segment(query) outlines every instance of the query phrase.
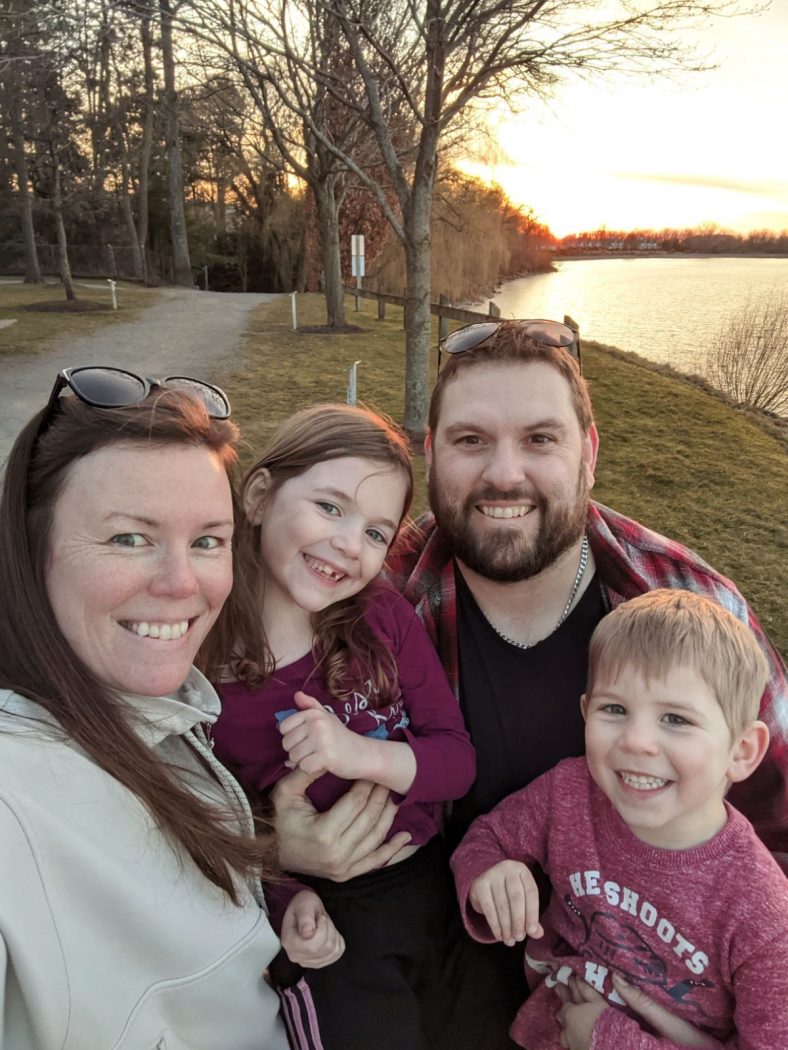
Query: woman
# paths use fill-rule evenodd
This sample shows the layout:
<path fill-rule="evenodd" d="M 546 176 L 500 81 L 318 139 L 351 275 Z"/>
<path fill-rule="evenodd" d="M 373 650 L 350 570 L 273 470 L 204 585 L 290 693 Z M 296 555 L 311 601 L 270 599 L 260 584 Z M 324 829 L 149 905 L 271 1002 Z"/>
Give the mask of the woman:
<path fill-rule="evenodd" d="M 274 994 L 262 977 L 279 944 L 268 923 L 257 873 L 267 862 L 244 797 L 234 780 L 213 758 L 201 725 L 216 720 L 217 695 L 191 662 L 231 588 L 233 501 L 228 474 L 235 465 L 235 429 L 222 391 L 183 377 L 154 384 L 119 369 L 67 369 L 59 375 L 48 405 L 21 432 L 8 459 L 0 519 L 0 1043 L 13 1050 L 283 1050 L 287 1045 Z"/>

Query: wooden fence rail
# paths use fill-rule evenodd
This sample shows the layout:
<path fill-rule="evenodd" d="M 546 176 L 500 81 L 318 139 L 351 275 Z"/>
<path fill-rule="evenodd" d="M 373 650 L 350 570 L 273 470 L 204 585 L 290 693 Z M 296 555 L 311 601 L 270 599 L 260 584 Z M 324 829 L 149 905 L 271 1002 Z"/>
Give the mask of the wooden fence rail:
<path fill-rule="evenodd" d="M 451 306 L 445 296 L 441 296 L 439 302 L 430 304 L 431 314 L 440 317 L 440 338 L 443 339 L 448 333 L 448 327 L 447 323 L 449 319 L 457 320 L 469 323 L 500 318 L 500 308 L 490 300 L 487 312 L 472 310 Z M 399 306 L 403 309 L 403 327 L 404 323 L 405 299 L 401 296 L 364 289 L 360 289 L 347 284 L 344 288 L 346 294 L 356 297 L 356 310 L 360 309 L 359 299 L 364 298 L 378 301 L 378 319 L 383 320 L 385 316 L 386 303 Z"/>
<path fill-rule="evenodd" d="M 450 305 L 446 297 L 441 294 L 439 302 L 430 304 L 431 314 L 439 317 L 439 342 L 449 334 L 448 323 L 450 319 L 461 321 L 468 324 L 501 318 L 500 308 L 493 302 L 489 300 L 487 312 L 470 310 Z M 405 327 L 405 300 L 403 296 L 363 289 L 356 286 L 344 285 L 345 294 L 354 296 L 356 301 L 355 305 L 356 311 L 360 310 L 360 299 L 364 298 L 378 301 L 378 320 L 384 320 L 386 303 L 399 306 L 403 309 L 403 327 Z M 580 348 L 579 325 L 568 315 L 564 315 L 563 322 L 576 333 L 577 359 L 580 363 Z"/>

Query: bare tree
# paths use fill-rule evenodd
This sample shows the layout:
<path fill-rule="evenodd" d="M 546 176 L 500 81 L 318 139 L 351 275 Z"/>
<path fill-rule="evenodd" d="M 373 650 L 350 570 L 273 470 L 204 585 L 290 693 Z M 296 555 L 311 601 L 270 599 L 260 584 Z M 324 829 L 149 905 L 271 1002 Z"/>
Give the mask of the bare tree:
<path fill-rule="evenodd" d="M 788 417 L 788 295 L 774 291 L 750 299 L 723 323 L 703 363 L 703 372 L 711 384 L 734 399 L 738 403 Z"/>
<path fill-rule="evenodd" d="M 161 47 L 164 81 L 165 137 L 168 165 L 169 209 L 175 283 L 190 288 L 193 284 L 185 213 L 178 118 L 178 94 L 176 88 L 176 67 L 173 40 L 173 19 L 180 5 L 169 0 L 159 0 Z"/>
<path fill-rule="evenodd" d="M 37 50 L 33 40 L 38 33 L 32 10 L 32 0 L 4 0 L 0 6 L 0 27 L 2 31 L 2 54 L 0 58 L 0 95 L 7 118 L 13 166 L 16 177 L 18 206 L 20 215 L 25 263 L 25 283 L 41 283 L 42 279 L 36 247 L 31 192 L 28 172 L 24 96 L 29 87 L 31 63 L 35 61 Z"/>
<path fill-rule="evenodd" d="M 604 78 L 615 72 L 650 74 L 703 68 L 686 47 L 686 29 L 703 23 L 711 15 L 737 11 L 737 0 L 530 0 L 391 0 L 386 6 L 376 0 L 315 0 L 315 8 L 328 13 L 341 29 L 364 88 L 359 94 L 355 77 L 349 83 L 312 60 L 306 51 L 287 56 L 373 131 L 382 161 L 382 174 L 364 168 L 309 112 L 304 117 L 312 140 L 340 159 L 377 197 L 380 206 L 403 245 L 406 261 L 406 370 L 405 427 L 413 437 L 422 435 L 426 426 L 430 329 L 430 217 L 441 144 L 447 132 L 478 102 L 504 98 L 513 109 L 534 96 L 549 93 L 567 74 Z M 393 115 L 399 120 L 405 115 L 416 127 L 415 142 L 399 140 Z"/>

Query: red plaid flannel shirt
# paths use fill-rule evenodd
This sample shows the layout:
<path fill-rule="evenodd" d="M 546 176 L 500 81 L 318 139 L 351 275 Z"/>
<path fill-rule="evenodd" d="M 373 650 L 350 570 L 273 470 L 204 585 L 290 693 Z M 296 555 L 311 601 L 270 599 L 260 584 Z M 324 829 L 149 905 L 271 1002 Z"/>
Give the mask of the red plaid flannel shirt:
<path fill-rule="evenodd" d="M 728 799 L 750 819 L 760 836 L 788 872 L 788 695 L 785 665 L 769 641 L 749 606 L 731 581 L 714 570 L 694 552 L 595 502 L 589 503 L 587 532 L 599 577 L 611 608 L 642 593 L 664 587 L 690 590 L 711 597 L 751 627 L 761 643 L 771 666 L 771 677 L 762 697 L 760 716 L 770 729 L 771 739 L 766 756 L 752 777 L 732 787 Z M 418 520 L 417 527 L 403 534 L 390 553 L 387 570 L 389 577 L 415 607 L 439 653 L 455 696 L 459 696 L 459 669 L 456 622 L 457 614 L 453 558 L 430 513 Z"/>

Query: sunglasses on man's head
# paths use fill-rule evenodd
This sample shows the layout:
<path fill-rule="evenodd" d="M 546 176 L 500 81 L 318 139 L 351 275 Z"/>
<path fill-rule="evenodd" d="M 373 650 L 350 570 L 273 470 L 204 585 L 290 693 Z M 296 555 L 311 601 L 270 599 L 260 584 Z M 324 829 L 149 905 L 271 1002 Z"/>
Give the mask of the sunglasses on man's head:
<path fill-rule="evenodd" d="M 542 319 L 519 319 L 521 320 L 489 321 L 473 323 L 457 330 L 440 342 L 439 347 L 438 372 L 440 368 L 442 354 L 459 354 L 472 350 L 485 342 L 498 332 L 503 325 L 517 328 L 531 342 L 536 345 L 566 349 L 576 360 L 580 364 L 579 338 L 577 333 L 567 325 L 557 321 Z"/>
<path fill-rule="evenodd" d="M 129 407 L 142 402 L 154 387 L 181 390 L 202 400 L 211 418 L 222 419 L 229 418 L 231 409 L 228 398 L 220 388 L 200 380 L 184 376 L 171 376 L 163 378 L 145 378 L 123 369 L 108 367 L 86 366 L 61 370 L 57 376 L 41 424 L 41 432 L 46 428 L 62 391 L 66 386 L 85 404 L 99 408 Z"/>

